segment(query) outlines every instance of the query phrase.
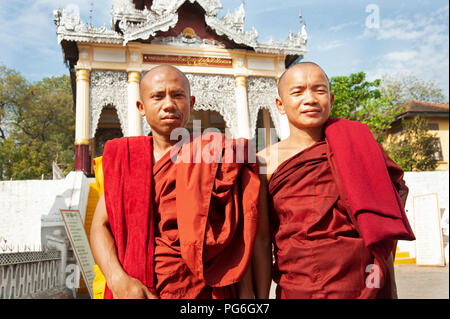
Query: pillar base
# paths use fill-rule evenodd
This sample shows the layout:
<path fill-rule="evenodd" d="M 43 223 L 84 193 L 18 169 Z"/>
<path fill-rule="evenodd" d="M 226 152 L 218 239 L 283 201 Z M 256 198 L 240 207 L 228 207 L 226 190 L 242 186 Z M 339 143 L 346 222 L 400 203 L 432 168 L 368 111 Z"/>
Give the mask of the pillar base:
<path fill-rule="evenodd" d="M 89 175 L 91 171 L 90 159 L 89 152 L 89 145 L 75 145 L 75 171 L 82 171 L 87 175 Z"/>

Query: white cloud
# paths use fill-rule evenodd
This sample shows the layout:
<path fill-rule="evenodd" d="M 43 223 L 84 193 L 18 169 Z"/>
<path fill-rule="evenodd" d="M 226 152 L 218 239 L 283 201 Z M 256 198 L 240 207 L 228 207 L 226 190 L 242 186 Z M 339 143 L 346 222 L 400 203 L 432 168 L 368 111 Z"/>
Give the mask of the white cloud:
<path fill-rule="evenodd" d="M 18 2 L 14 1 L 7 2 L 1 1 L 0 14 L 0 28 L 2 31 L 2 37 L 0 37 L 0 46 L 7 50 L 0 50 L 0 62 L 21 72 L 26 78 L 39 79 L 44 76 L 50 75 L 54 69 L 60 70 L 63 63 L 60 46 L 57 42 L 56 29 L 53 20 L 53 10 L 60 8 L 79 8 L 81 18 L 85 23 L 89 23 L 90 0 L 27 0 Z M 110 21 L 110 0 L 95 0 L 94 5 L 93 20 L 97 22 L 97 18 L 101 21 L 100 25 Z M 41 77 L 34 75 L 42 73 Z"/>
<path fill-rule="evenodd" d="M 371 78 L 379 77 L 384 74 L 394 75 L 395 74 L 410 73 L 426 81 L 434 81 L 440 84 L 448 98 L 449 72 L 448 73 L 449 64 L 449 46 L 448 5 L 431 13 L 423 13 L 410 17 L 399 16 L 392 18 L 382 20 L 380 29 L 366 29 L 363 34 L 363 38 L 374 39 L 379 42 L 379 47 L 385 47 L 384 53 L 380 54 L 373 68 L 369 73 Z"/>
<path fill-rule="evenodd" d="M 283 10 L 288 10 L 295 9 L 298 13 L 301 8 L 316 2 L 312 0 L 303 0 L 300 4 L 298 0 L 272 1 L 274 0 L 259 0 L 257 1 L 248 1 L 246 5 L 246 10 L 252 10 L 252 14 L 256 14 L 256 15 Z M 236 7 L 243 1 L 238 0 Z M 276 3 L 274 6 L 274 1 Z"/>
<path fill-rule="evenodd" d="M 344 45 L 344 42 L 340 40 L 334 40 L 330 42 L 318 45 L 318 50 L 324 52 L 322 51 L 327 51 L 335 49 Z"/>
<path fill-rule="evenodd" d="M 407 62 L 417 58 L 418 54 L 416 51 L 408 50 L 410 51 L 397 51 L 391 52 L 385 55 L 384 57 L 385 59 L 390 61 Z"/>
<path fill-rule="evenodd" d="M 423 38 L 431 34 L 435 34 L 443 32 L 446 30 L 446 26 L 441 24 L 434 24 L 433 19 L 419 19 L 414 21 L 410 20 L 400 19 L 398 20 L 383 20 L 382 25 L 377 36 L 377 39 L 382 40 L 418 40 Z"/>
<path fill-rule="evenodd" d="M 328 29 L 328 31 L 333 32 L 337 32 L 349 27 L 351 27 L 361 24 L 357 22 L 351 22 L 349 23 L 345 23 L 333 26 Z"/>

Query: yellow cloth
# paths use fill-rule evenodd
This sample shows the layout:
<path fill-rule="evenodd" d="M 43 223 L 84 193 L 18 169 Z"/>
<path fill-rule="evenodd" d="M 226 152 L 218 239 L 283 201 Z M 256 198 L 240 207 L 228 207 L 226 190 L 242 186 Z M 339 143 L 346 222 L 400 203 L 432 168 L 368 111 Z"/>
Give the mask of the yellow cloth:
<path fill-rule="evenodd" d="M 104 294 L 106 282 L 105 278 L 101 271 L 99 267 L 95 264 L 93 268 L 96 275 L 93 282 L 93 287 L 94 299 L 104 299 Z M 104 186 L 102 166 L 102 157 L 98 157 L 94 159 L 93 164 L 95 175 L 97 185 L 97 189 L 99 193 L 99 197 L 104 191 Z"/>
<path fill-rule="evenodd" d="M 101 195 L 104 191 L 104 182 L 102 166 L 102 157 L 98 157 L 94 159 L 93 164 L 95 175 L 97 185 L 100 193 L 98 194 Z"/>
<path fill-rule="evenodd" d="M 105 278 L 102 273 L 99 267 L 95 264 L 93 267 L 94 271 L 96 275 L 93 282 L 93 294 L 94 294 L 93 298 L 96 299 L 104 299 L 105 284 L 106 282 Z"/>

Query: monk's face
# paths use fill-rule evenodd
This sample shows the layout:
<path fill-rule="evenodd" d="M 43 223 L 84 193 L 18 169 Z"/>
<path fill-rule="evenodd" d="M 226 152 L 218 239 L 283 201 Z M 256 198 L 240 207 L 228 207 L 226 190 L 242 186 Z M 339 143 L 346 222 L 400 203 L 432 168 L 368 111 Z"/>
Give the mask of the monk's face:
<path fill-rule="evenodd" d="M 136 103 L 141 116 L 145 116 L 153 132 L 168 137 L 171 133 L 173 129 L 185 127 L 189 120 L 195 101 L 195 97 L 190 96 L 190 90 L 187 78 L 178 70 L 173 67 L 166 66 L 162 66 L 149 71 L 142 80 L 141 85 L 141 100 Z"/>
<path fill-rule="evenodd" d="M 299 129 L 307 129 L 322 128 L 329 116 L 334 100 L 334 95 L 330 93 L 329 83 L 327 77 L 319 67 L 314 65 L 301 65 L 299 64 L 290 68 L 280 81 L 279 97 L 276 101 L 277 107 L 282 114 L 286 114 L 291 125 Z"/>

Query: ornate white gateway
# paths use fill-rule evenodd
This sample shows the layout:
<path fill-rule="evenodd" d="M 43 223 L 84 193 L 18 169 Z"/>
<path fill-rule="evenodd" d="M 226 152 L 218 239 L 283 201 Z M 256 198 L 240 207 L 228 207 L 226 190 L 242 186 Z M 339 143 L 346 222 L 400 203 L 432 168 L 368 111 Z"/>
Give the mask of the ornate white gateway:
<path fill-rule="evenodd" d="M 58 40 L 63 50 L 65 62 L 69 65 L 74 82 L 76 122 L 76 169 L 91 173 L 91 158 L 101 155 L 104 142 L 110 138 L 121 136 L 136 136 L 150 133 L 150 126 L 137 114 L 136 101 L 139 97 L 139 82 L 143 73 L 160 64 L 173 64 L 188 75 L 196 102 L 195 110 L 204 118 L 205 114 L 220 114 L 224 127 L 229 128 L 233 137 L 258 138 L 257 123 L 261 123 L 263 112 L 266 131 L 274 124 L 279 140 L 289 135 L 285 117 L 279 114 L 275 107 L 276 87 L 277 81 L 288 65 L 302 59 L 306 53 L 307 34 L 301 15 L 298 33 L 289 33 L 286 41 L 258 42 L 257 30 L 244 31 L 245 14 L 244 5 L 240 5 L 235 11 L 222 16 L 218 14 L 222 8 L 221 0 L 112 0 L 111 27 L 94 28 L 81 21 L 80 16 L 69 16 L 65 10 L 60 9 L 53 11 Z"/>

